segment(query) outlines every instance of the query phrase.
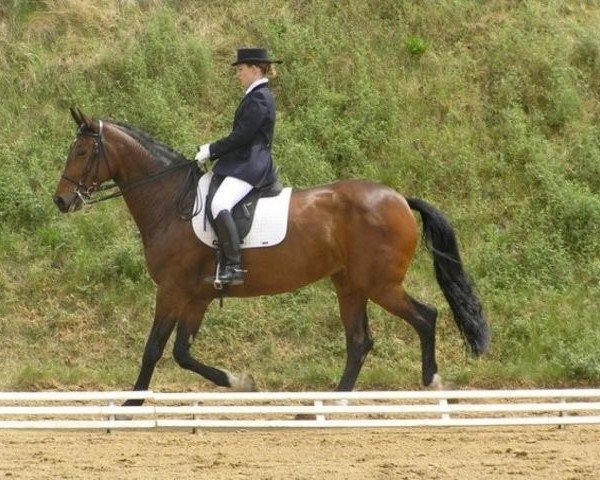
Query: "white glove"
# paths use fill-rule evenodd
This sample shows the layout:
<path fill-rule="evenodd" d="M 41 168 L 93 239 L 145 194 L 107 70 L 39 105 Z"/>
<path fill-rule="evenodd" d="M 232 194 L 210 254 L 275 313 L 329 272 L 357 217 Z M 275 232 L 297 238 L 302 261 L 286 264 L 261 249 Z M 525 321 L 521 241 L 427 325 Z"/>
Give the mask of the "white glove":
<path fill-rule="evenodd" d="M 195 157 L 195 159 L 201 167 L 209 158 L 210 156 L 209 144 L 205 144 L 201 146 L 200 146 L 198 150 L 198 152 Z"/>

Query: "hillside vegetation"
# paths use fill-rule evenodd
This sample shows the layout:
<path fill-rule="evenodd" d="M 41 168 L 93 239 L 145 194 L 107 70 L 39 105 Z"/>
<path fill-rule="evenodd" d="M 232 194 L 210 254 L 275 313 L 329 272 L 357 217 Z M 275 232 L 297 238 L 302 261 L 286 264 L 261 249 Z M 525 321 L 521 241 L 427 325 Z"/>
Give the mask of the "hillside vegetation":
<path fill-rule="evenodd" d="M 424 198 L 446 212 L 456 228 L 465 264 L 484 302 L 493 335 L 491 353 L 479 362 L 469 359 L 433 275 L 430 257 L 421 246 L 406 281 L 408 292 L 440 309 L 437 351 L 441 374 L 464 386 L 481 387 L 599 385 L 600 370 L 600 1 L 440 0 L 432 3 L 403 0 L 286 1 L 96 0 L 6 0 L 0 8 L 0 389 L 127 389 L 133 384 L 152 319 L 154 286 L 147 275 L 137 231 L 122 200 L 113 200 L 71 215 L 59 215 L 51 199 L 76 130 L 67 109 L 75 105 L 96 117 L 127 121 L 192 158 L 197 145 L 226 135 L 241 92 L 229 66 L 239 46 L 264 45 L 283 62 L 273 83 L 278 105 L 275 155 L 284 183 L 301 187 L 347 178 L 365 178 L 388 184 L 404 194 Z M 333 290 L 327 281 L 282 296 L 226 301 L 223 310 L 211 305 L 192 352 L 205 362 L 235 371 L 249 370 L 263 389 L 331 389 L 343 371 L 345 344 Z M 356 386 L 361 389 L 416 389 L 420 379 L 420 352 L 416 333 L 404 322 L 371 305 L 369 312 L 375 344 Z M 176 367 L 168 347 L 151 386 L 157 390 L 213 388 L 201 379 Z"/>

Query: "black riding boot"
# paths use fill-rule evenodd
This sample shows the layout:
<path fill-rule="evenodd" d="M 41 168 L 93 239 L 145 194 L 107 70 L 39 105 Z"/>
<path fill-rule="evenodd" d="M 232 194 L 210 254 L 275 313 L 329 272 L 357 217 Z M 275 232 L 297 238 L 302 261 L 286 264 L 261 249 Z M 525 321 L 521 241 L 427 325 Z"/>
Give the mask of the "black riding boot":
<path fill-rule="evenodd" d="M 222 284 L 241 285 L 244 281 L 244 271 L 241 266 L 241 251 L 239 235 L 234 221 L 230 211 L 226 210 L 222 210 L 215 219 L 215 223 L 216 231 L 224 258 L 219 268 L 218 281 Z"/>

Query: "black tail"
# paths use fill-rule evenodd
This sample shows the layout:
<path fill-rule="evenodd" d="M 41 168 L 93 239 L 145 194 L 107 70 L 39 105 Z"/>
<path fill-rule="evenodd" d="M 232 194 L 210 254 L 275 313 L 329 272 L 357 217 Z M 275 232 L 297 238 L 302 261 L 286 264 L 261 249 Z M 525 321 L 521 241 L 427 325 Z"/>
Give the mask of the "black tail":
<path fill-rule="evenodd" d="M 487 322 L 479 299 L 462 265 L 453 228 L 442 212 L 422 200 L 414 198 L 406 198 L 410 208 L 417 211 L 421 214 L 423 223 L 423 234 L 427 245 L 433 255 L 436 278 L 453 313 L 454 318 L 459 330 L 474 355 L 479 356 L 487 351 L 489 344 L 489 332 Z"/>

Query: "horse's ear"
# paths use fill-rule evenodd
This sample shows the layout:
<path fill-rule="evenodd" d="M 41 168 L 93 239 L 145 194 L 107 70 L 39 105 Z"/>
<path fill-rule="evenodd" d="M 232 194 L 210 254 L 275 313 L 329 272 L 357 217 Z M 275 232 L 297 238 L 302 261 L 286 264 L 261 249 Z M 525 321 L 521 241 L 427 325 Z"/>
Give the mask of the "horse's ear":
<path fill-rule="evenodd" d="M 80 111 L 76 110 L 75 109 L 71 107 L 70 110 L 71 115 L 78 127 L 80 127 L 83 123 L 82 117 L 81 116 Z"/>
<path fill-rule="evenodd" d="M 85 127 L 89 130 L 93 131 L 93 119 L 90 117 L 86 115 L 79 109 L 77 109 L 77 111 L 81 119 L 81 125 L 85 125 Z"/>

